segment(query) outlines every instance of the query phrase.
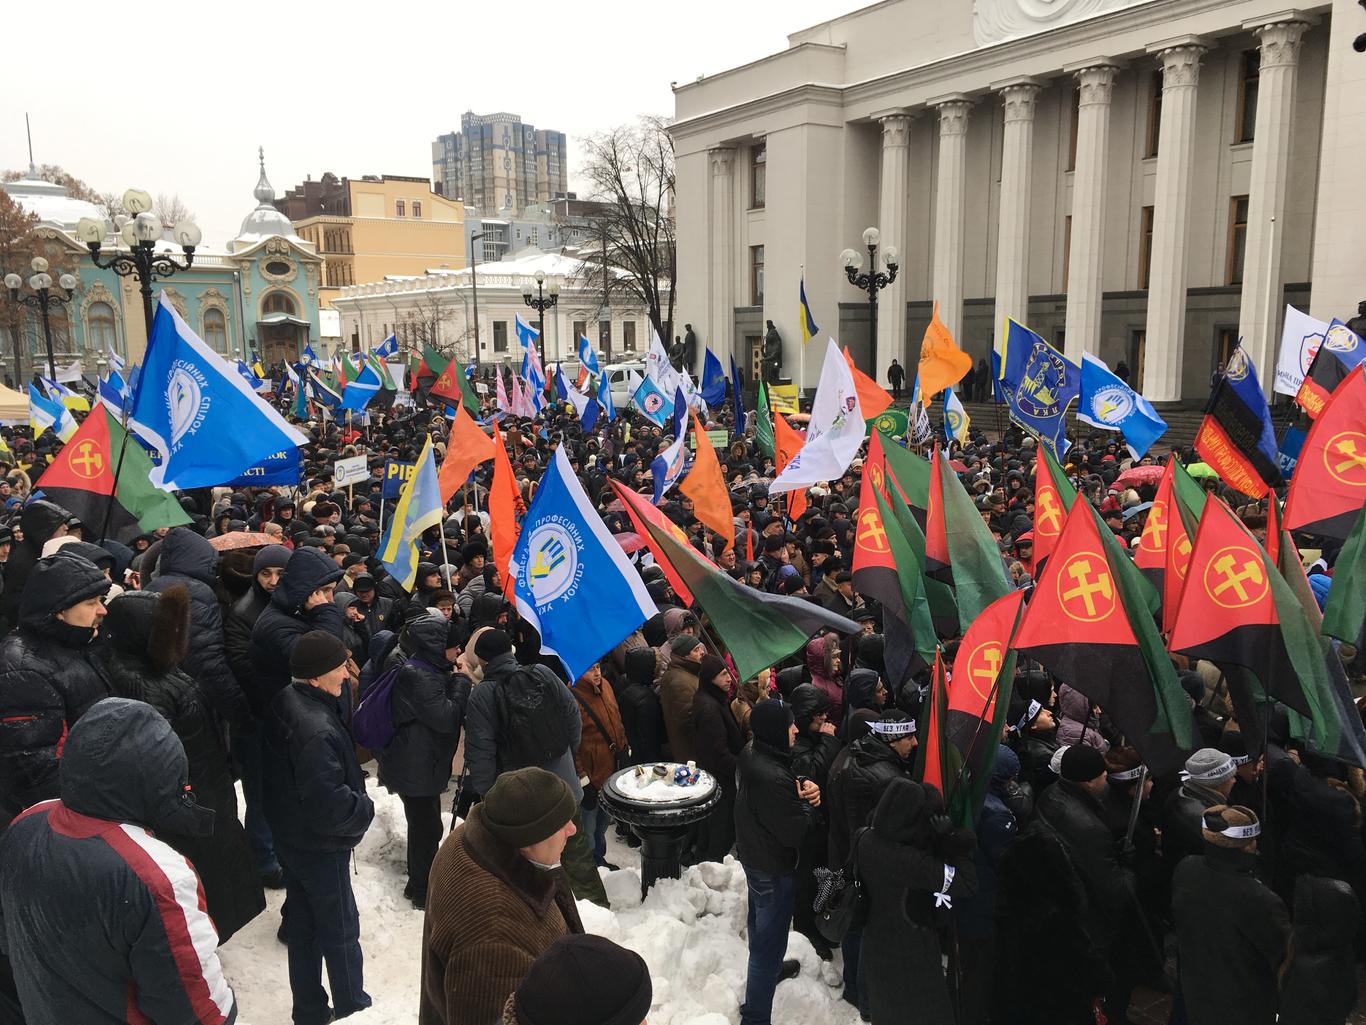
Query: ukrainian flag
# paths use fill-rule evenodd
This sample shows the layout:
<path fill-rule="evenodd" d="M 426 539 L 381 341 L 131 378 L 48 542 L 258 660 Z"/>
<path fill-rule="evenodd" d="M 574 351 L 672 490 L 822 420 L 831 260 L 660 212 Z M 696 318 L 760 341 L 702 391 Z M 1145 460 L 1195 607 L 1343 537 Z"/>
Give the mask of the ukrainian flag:
<path fill-rule="evenodd" d="M 419 542 L 421 536 L 427 529 L 441 524 L 444 511 L 432 441 L 429 434 L 411 477 L 401 490 L 391 523 L 380 543 L 379 557 L 388 572 L 408 591 L 413 591 L 420 553 Z"/>
<path fill-rule="evenodd" d="M 804 277 L 799 280 L 799 320 L 801 325 L 803 345 L 809 342 L 811 338 L 820 331 L 812 316 L 809 304 L 804 287 Z"/>

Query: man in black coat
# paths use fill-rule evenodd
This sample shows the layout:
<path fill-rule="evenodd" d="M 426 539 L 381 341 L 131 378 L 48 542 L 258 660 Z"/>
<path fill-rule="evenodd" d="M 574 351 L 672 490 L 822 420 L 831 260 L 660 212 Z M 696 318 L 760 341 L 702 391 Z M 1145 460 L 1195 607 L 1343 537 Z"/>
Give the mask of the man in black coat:
<path fill-rule="evenodd" d="M 1278 896 L 1258 880 L 1256 851 L 1260 825 L 1251 808 L 1217 805 L 1205 810 L 1202 818 L 1203 854 L 1186 857 L 1175 869 L 1172 902 L 1178 946 L 1180 989 L 1190 1023 L 1237 1022 L 1241 1025 L 1271 1025 L 1276 1020 L 1278 973 L 1287 956 L 1290 927 L 1285 905 Z"/>
<path fill-rule="evenodd" d="M 844 746 L 837 738 L 835 725 L 828 721 L 830 699 L 824 691 L 813 684 L 802 684 L 792 690 L 790 701 L 798 733 L 792 748 L 792 768 L 796 777 L 808 779 L 824 792 L 827 785 L 830 768 Z M 802 845 L 795 901 L 794 928 L 807 937 L 823 960 L 831 959 L 832 950 L 816 927 L 813 905 L 816 893 L 815 868 L 826 861 L 829 827 L 826 810 L 817 813 L 815 827 L 807 833 Z"/>
<path fill-rule="evenodd" d="M 1169 795 L 1164 806 L 1162 845 L 1164 861 L 1173 869 L 1186 857 L 1203 853 L 1204 847 L 1202 819 L 1205 811 L 1213 806 L 1225 804 L 1236 781 L 1236 767 L 1231 756 L 1214 748 L 1201 748 L 1187 759 L 1181 785 Z"/>
<path fill-rule="evenodd" d="M 290 684 L 289 658 L 300 637 L 313 630 L 323 630 L 340 639 L 343 634 L 342 612 L 333 601 L 335 585 L 343 573 L 333 560 L 317 548 L 299 548 L 291 554 L 279 584 L 254 625 L 250 645 L 252 680 L 247 697 L 257 717 L 265 718 L 274 695 Z"/>
<path fill-rule="evenodd" d="M 12 550 L 4 565 L 4 589 L 0 596 L 0 634 L 16 628 L 20 614 L 19 609 L 28 575 L 40 558 L 43 547 L 48 540 L 68 533 L 67 522 L 72 516 L 65 508 L 45 500 L 30 501 L 23 509 L 19 522 L 23 539 Z"/>
<path fill-rule="evenodd" d="M 744 745 L 744 737 L 730 707 L 729 692 L 731 677 L 725 661 L 708 652 L 700 659 L 698 691 L 693 700 L 694 744 L 697 764 L 715 777 L 722 791 L 722 798 L 702 825 L 698 845 L 699 861 L 722 861 L 735 844 L 734 811 L 737 758 Z"/>
<path fill-rule="evenodd" d="M 357 1012 L 372 1004 L 364 988 L 359 918 L 348 870 L 352 851 L 360 842 L 375 815 L 350 733 L 340 718 L 339 703 L 350 653 L 334 634 L 314 629 L 294 638 L 287 667 L 292 682 L 273 696 L 267 721 L 265 810 L 285 877 L 286 897 L 283 913 L 295 1025 L 318 1025 Z M 330 1007 L 320 979 L 325 961 L 332 990 Z"/>
<path fill-rule="evenodd" d="M 813 826 L 821 790 L 809 780 L 799 784 L 793 770 L 791 748 L 798 731 L 789 705 L 779 701 L 761 701 L 754 706 L 749 724 L 754 738 L 741 753 L 735 814 L 738 854 L 746 877 L 748 904 L 747 927 L 749 949 L 745 1001 L 741 1009 L 741 1025 L 770 1025 L 773 996 L 779 980 L 796 975 L 799 963 L 784 961 L 795 902 L 798 857 L 804 838 Z"/>

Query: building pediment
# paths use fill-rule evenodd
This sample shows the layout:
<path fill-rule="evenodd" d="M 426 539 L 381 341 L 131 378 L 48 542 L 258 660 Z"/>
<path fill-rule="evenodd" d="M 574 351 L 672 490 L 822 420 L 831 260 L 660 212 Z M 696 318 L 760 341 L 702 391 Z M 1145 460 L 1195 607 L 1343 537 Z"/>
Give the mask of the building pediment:
<path fill-rule="evenodd" d="M 973 30 L 977 45 L 986 46 L 1053 29 L 1108 12 L 1142 4 L 1149 0 L 974 0 L 973 17 Z"/>
<path fill-rule="evenodd" d="M 233 251 L 232 257 L 241 264 L 249 263 L 261 257 L 278 256 L 297 259 L 305 263 L 321 264 L 324 260 L 308 246 L 302 243 L 302 239 L 297 240 L 282 236 L 270 236 Z"/>

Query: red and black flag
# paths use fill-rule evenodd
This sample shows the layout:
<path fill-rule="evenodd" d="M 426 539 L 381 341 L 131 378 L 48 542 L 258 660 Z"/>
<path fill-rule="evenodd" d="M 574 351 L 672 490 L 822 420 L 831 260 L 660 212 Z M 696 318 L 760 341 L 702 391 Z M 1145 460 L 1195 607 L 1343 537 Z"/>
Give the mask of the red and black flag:
<path fill-rule="evenodd" d="M 1234 351 L 1223 374 L 1216 381 L 1194 444 L 1202 459 L 1219 473 L 1221 479 L 1242 493 L 1259 499 L 1271 488 L 1283 484 L 1278 462 L 1279 450 L 1265 398 L 1251 361 L 1239 345 Z"/>
<path fill-rule="evenodd" d="M 1087 502 L 1076 502 L 1068 516 L 1057 546 L 1038 583 L 1011 646 L 1042 663 L 1051 673 L 1101 706 L 1129 739 L 1155 774 L 1175 770 L 1194 745 L 1194 728 L 1188 701 L 1142 597 L 1142 575 L 1124 555 L 1110 556 L 1110 546 L 1102 540 L 1099 518 Z"/>
<path fill-rule="evenodd" d="M 1048 557 L 1052 554 L 1062 530 L 1067 514 L 1071 509 L 1077 493 L 1046 445 L 1037 445 L 1035 480 L 1035 502 L 1033 532 L 1033 573 L 1036 579 Z"/>
<path fill-rule="evenodd" d="M 1366 500 L 1366 384 L 1365 367 L 1358 365 L 1342 382 L 1310 429 L 1302 448 L 1288 492 L 1284 515 L 1284 529 L 1340 540 L 1346 539 Z"/>
<path fill-rule="evenodd" d="M 1350 372 L 1366 358 L 1366 342 L 1340 321 L 1334 320 L 1330 326 L 1316 352 L 1295 399 L 1311 419 L 1316 419 L 1322 412 L 1333 393 Z"/>
<path fill-rule="evenodd" d="M 950 564 L 951 560 L 946 527 L 942 477 L 945 468 L 938 457 L 937 444 L 935 453 L 930 462 L 930 466 L 925 533 L 925 572 L 930 575 L 950 584 L 954 579 Z"/>
<path fill-rule="evenodd" d="M 1146 520 L 1140 543 L 1134 554 L 1134 563 L 1157 590 L 1162 600 L 1163 632 L 1170 632 L 1190 556 L 1192 541 L 1206 494 L 1174 457 L 1168 461 Z"/>

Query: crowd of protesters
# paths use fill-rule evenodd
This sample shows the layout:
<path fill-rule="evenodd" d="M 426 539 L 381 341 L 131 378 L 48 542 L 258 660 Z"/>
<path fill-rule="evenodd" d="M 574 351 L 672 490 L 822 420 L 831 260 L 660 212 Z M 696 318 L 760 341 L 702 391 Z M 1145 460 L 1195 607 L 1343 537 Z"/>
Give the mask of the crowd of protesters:
<path fill-rule="evenodd" d="M 411 592 L 377 561 L 385 463 L 412 461 L 431 432 L 440 457 L 448 421 L 422 405 L 375 414 L 364 428 L 313 421 L 299 487 L 208 489 L 179 496 L 192 524 L 114 541 L 33 492 L 58 442 L 5 428 L 12 463 L 0 479 L 0 631 L 0 1020 L 22 1022 L 232 1022 L 237 1008 L 213 950 L 266 908 L 265 889 L 286 891 L 281 920 L 296 1025 L 340 1019 L 370 1005 L 350 859 L 375 816 L 367 776 L 400 797 L 407 822 L 407 901 L 425 913 L 422 949 L 411 951 L 423 1025 L 571 1022 L 640 1025 L 649 1012 L 652 982 L 640 956 L 584 933 L 575 898 L 603 904 L 613 822 L 598 793 L 623 765 L 690 759 L 715 776 L 723 797 L 690 837 L 686 862 L 739 858 L 747 880 L 749 958 L 740 1022 L 769 1025 L 776 988 L 799 967 L 785 956 L 793 928 L 842 968 L 843 997 L 865 1021 L 1063 1025 L 1125 1022 L 1138 988 L 1171 993 L 1173 1023 L 1342 1023 L 1355 1005 L 1359 891 L 1366 886 L 1362 770 L 1304 749 L 1274 713 L 1264 744 L 1247 742 L 1217 667 L 1178 662 L 1202 738 L 1179 778 L 1152 777 L 1101 707 L 1022 659 L 985 801 L 972 830 L 953 825 L 936 788 L 916 782 L 928 673 L 894 679 L 886 667 L 881 609 L 854 587 L 851 571 L 861 464 L 807 492 L 808 509 L 794 521 L 768 492 L 775 461 L 721 409 L 711 416 L 734 440 L 720 456 L 737 523 L 736 546 L 723 550 L 683 496 L 670 493 L 660 506 L 701 552 L 746 586 L 818 602 L 861 625 L 860 634 L 823 634 L 754 679 L 737 680 L 701 609 L 685 607 L 648 556 L 634 556 L 659 611 L 579 679 L 570 681 L 506 598 L 489 537 L 487 462 L 427 534 Z M 504 420 L 503 434 L 524 502 L 559 445 L 613 534 L 633 529 L 607 480 L 650 493 L 652 459 L 670 439 L 643 417 L 625 413 L 587 437 L 566 405 L 534 422 Z M 994 441 L 979 432 L 953 454 L 1016 587 L 1033 587 L 1033 441 L 1010 430 Z M 1063 469 L 1125 545 L 1136 546 L 1155 487 L 1115 483 L 1134 462 L 1111 435 L 1078 438 Z M 834 947 L 820 934 L 813 909 L 817 868 L 856 865 L 869 913 Z M 381 683 L 392 688 L 392 739 L 375 752 L 356 745 L 350 722 L 360 700 Z M 366 455 L 369 483 L 333 488 L 334 460 Z M 1320 595 L 1330 586 L 1334 551 L 1325 549 L 1309 578 Z M 1253 532 L 1266 530 L 1265 508 L 1240 499 L 1233 504 Z"/>

